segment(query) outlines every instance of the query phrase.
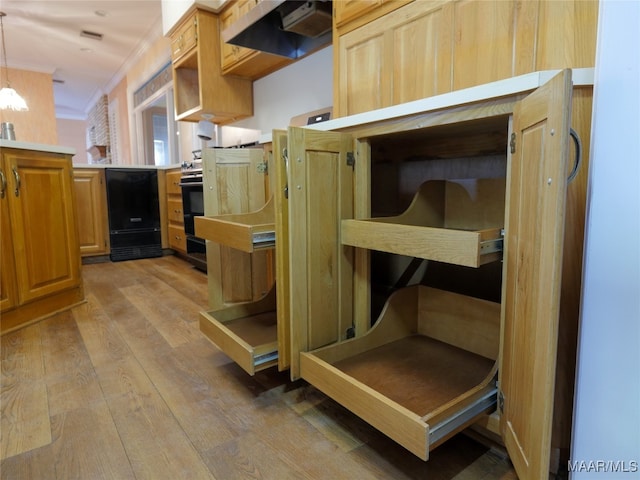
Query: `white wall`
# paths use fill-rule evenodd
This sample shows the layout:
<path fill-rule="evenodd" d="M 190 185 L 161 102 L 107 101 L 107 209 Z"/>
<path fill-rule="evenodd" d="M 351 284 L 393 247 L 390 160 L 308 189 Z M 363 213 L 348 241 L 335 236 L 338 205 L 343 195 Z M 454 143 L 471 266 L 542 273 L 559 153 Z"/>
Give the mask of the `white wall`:
<path fill-rule="evenodd" d="M 574 432 L 571 461 L 582 470 L 572 474 L 572 479 L 640 479 L 640 92 L 640 1 L 601 0 L 600 5 L 594 96 L 590 177 L 589 182 L 581 325 L 579 337 Z"/>
<path fill-rule="evenodd" d="M 56 121 L 58 141 L 58 145 L 62 145 L 75 148 L 76 153 L 73 157 L 73 163 L 76 164 L 80 163 L 87 164 L 89 157 L 87 153 L 86 138 L 87 123 L 86 120 L 80 120 L 57 118 Z"/>
<path fill-rule="evenodd" d="M 291 118 L 300 114 L 332 106 L 333 102 L 333 49 L 331 45 L 290 65 L 254 82 L 253 90 L 254 98 L 254 116 L 235 123 L 234 126 L 259 130 L 263 133 L 269 133 L 276 128 L 286 128 L 289 124 Z"/>

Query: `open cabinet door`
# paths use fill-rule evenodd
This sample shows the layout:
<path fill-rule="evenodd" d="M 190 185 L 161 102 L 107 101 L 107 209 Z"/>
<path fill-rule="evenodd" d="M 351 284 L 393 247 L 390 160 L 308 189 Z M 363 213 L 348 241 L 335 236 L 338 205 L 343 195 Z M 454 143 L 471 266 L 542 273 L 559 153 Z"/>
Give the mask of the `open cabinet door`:
<path fill-rule="evenodd" d="M 565 70 L 520 102 L 514 110 L 508 178 L 507 213 L 505 232 L 505 266 L 503 282 L 503 331 L 500 382 L 504 403 L 501 419 L 501 427 L 504 441 L 517 473 L 522 480 L 548 478 L 551 434 L 553 411 L 564 228 L 571 103 L 571 70 Z"/>
<path fill-rule="evenodd" d="M 351 135 L 334 132 L 326 132 L 303 128 L 290 127 L 288 131 L 288 153 L 289 179 L 288 196 L 289 219 L 290 283 L 291 359 L 290 372 L 292 380 L 300 378 L 299 352 L 318 348 L 348 337 L 347 330 L 353 326 L 352 311 L 352 261 L 352 247 L 342 246 L 340 240 L 340 224 L 342 219 L 353 218 L 353 164 L 349 162 L 347 153 L 352 149 L 353 141 Z"/>
<path fill-rule="evenodd" d="M 276 302 L 278 341 L 278 370 L 282 371 L 290 368 L 290 328 L 289 289 L 290 285 L 289 278 L 289 248 L 288 197 L 288 157 L 287 130 L 273 130 L 272 136 L 273 148 L 273 162 L 275 173 L 274 197 L 275 201 L 275 222 L 276 232 L 275 259 L 277 298 Z"/>

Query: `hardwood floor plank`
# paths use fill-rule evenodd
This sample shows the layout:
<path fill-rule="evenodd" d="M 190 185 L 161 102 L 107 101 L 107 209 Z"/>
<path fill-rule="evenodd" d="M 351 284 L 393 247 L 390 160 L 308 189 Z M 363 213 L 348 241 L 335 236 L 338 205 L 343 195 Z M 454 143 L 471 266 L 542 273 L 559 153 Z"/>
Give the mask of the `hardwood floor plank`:
<path fill-rule="evenodd" d="M 10 457 L 3 459 L 0 463 L 0 477 L 4 480 L 16 480 L 55 479 L 55 455 L 50 445 L 38 448 Z"/>
<path fill-rule="evenodd" d="M 272 447 L 255 434 L 246 434 L 240 441 L 234 440 L 206 452 L 205 459 L 211 471 L 220 479 L 292 480 L 312 480 L 296 463 L 283 461 L 277 454 L 276 446 Z"/>
<path fill-rule="evenodd" d="M 291 383 L 288 373 L 271 368 L 250 377 L 198 331 L 198 313 L 207 306 L 207 277 L 182 260 L 170 257 L 122 262 L 83 265 L 86 303 L 68 312 L 2 337 L 2 423 L 2 459 L 0 475 L 3 480 L 52 479 L 204 479 L 217 477 L 222 480 L 259 479 L 322 480 L 326 479 L 393 480 L 513 480 L 516 476 L 507 461 L 493 456 L 487 447 L 458 435 L 431 452 L 431 459 L 425 463 L 302 380 Z M 47 425 L 48 436 L 34 442 L 32 421 Z"/>
<path fill-rule="evenodd" d="M 41 344 L 40 325 L 36 324 L 1 336 L 1 367 L 0 400 L 1 410 L 0 433 L 1 458 L 3 459 L 24 453 L 50 443 L 51 439 L 51 427 L 49 417 L 49 408 L 46 383 L 44 377 L 44 367 Z"/>
<path fill-rule="evenodd" d="M 86 408 L 78 408 L 52 417 L 53 432 L 54 440 L 52 447 L 55 459 L 55 479 L 136 479 L 130 463 L 107 405 L 104 401 Z"/>
<path fill-rule="evenodd" d="M 120 334 L 115 324 L 101 307 L 98 302 L 94 294 L 90 293 L 86 295 L 86 303 L 73 309 L 73 315 L 83 340 L 92 363 L 95 366 L 102 366 L 116 361 L 128 355 L 133 355 L 126 342 Z"/>
<path fill-rule="evenodd" d="M 124 295 L 146 318 L 160 333 L 172 348 L 198 339 L 201 335 L 196 324 L 198 318 L 199 310 L 194 304 L 191 308 L 181 308 L 185 302 L 178 302 L 175 298 L 175 292 L 171 292 L 158 281 L 158 285 L 149 286 L 137 285 L 120 289 Z M 155 296 L 162 296 L 164 301 L 158 304 Z"/>
<path fill-rule="evenodd" d="M 103 400 L 102 392 L 98 383 L 94 368 L 71 311 L 67 311 L 59 314 L 41 323 L 43 338 L 42 344 L 43 356 L 45 364 L 46 378 L 50 416 L 54 416 L 68 411 L 88 406 Z"/>

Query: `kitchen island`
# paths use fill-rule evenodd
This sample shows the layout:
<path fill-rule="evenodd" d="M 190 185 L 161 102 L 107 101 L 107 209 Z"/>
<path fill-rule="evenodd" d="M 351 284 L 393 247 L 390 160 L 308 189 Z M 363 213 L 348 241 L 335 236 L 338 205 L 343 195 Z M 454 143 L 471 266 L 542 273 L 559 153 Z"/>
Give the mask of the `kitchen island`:
<path fill-rule="evenodd" d="M 0 312 L 0 332 L 4 334 L 52 315 L 84 301 L 72 173 L 72 157 L 75 153 L 74 148 L 5 140 L 0 140 L 0 194 L 1 224 L 0 249 L 1 253 Z"/>

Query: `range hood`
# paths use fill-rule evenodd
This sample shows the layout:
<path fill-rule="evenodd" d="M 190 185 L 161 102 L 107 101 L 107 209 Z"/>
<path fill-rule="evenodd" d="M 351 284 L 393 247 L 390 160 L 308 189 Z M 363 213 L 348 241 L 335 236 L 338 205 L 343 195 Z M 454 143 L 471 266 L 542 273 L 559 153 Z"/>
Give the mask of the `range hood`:
<path fill-rule="evenodd" d="M 313 51 L 331 43 L 332 37 L 332 2 L 325 0 L 308 1 L 262 0 L 247 13 L 222 32 L 223 40 L 228 43 L 293 59 L 300 58 Z"/>

